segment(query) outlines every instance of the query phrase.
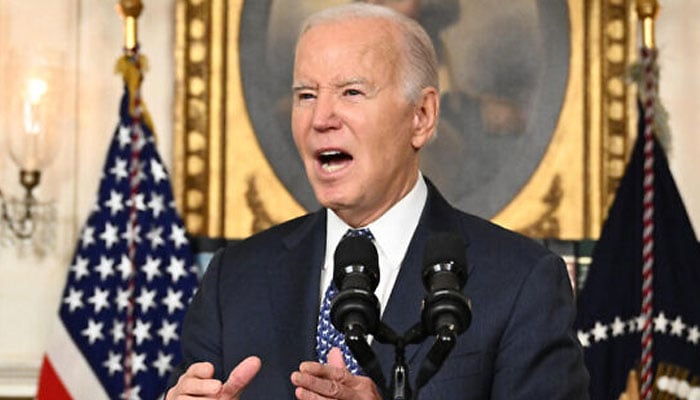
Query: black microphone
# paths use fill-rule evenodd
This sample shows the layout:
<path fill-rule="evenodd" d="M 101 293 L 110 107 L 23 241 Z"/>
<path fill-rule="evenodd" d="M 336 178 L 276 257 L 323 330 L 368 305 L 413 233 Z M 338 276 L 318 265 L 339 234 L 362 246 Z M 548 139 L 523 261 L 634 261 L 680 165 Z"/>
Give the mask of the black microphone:
<path fill-rule="evenodd" d="M 423 325 L 429 334 L 434 335 L 445 329 L 453 330 L 457 334 L 464 332 L 468 327 L 471 321 L 471 314 L 468 301 L 461 292 L 467 281 L 467 270 L 466 245 L 462 236 L 453 233 L 446 232 L 432 235 L 426 243 L 422 275 L 423 283 L 429 294 L 424 303 L 422 318 Z"/>
<path fill-rule="evenodd" d="M 375 246 L 369 238 L 361 236 L 352 236 L 342 239 L 336 249 L 334 256 L 334 269 L 333 280 L 339 292 L 332 301 L 331 320 L 338 330 L 344 333 L 351 330 L 360 329 L 363 334 L 371 334 L 376 331 L 379 321 L 379 303 L 374 293 L 379 281 L 378 255 Z"/>
<path fill-rule="evenodd" d="M 466 244 L 461 236 L 453 233 L 440 233 L 430 237 L 427 241 L 424 256 L 424 267 L 422 273 L 422 280 L 429 293 L 423 303 L 421 318 L 422 325 L 425 332 L 435 336 L 435 341 L 421 365 L 416 378 L 416 398 L 420 388 L 424 386 L 439 370 L 445 360 L 456 344 L 457 336 L 462 333 L 469 327 L 471 320 L 471 314 L 469 302 L 462 292 L 467 280 Z"/>
<path fill-rule="evenodd" d="M 366 339 L 366 335 L 370 334 L 375 335 L 380 329 L 380 307 L 378 299 L 374 293 L 379 281 L 378 255 L 375 246 L 369 238 L 362 236 L 350 236 L 341 240 L 334 253 L 334 273 L 333 280 L 339 291 L 332 302 L 330 314 L 331 321 L 336 328 L 344 334 L 346 343 L 352 352 L 355 358 L 364 371 L 377 385 L 381 391 L 386 390 L 385 379 L 380 365 Z"/>

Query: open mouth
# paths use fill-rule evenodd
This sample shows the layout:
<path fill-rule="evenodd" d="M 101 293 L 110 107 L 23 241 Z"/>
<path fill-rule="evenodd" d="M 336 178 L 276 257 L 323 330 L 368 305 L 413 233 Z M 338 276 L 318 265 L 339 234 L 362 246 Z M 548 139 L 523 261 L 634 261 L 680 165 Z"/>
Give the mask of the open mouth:
<path fill-rule="evenodd" d="M 338 170 L 342 168 L 354 158 L 350 155 L 341 151 L 332 150 L 334 151 L 325 151 L 320 153 L 317 158 L 323 170 L 329 172 L 333 172 Z"/>

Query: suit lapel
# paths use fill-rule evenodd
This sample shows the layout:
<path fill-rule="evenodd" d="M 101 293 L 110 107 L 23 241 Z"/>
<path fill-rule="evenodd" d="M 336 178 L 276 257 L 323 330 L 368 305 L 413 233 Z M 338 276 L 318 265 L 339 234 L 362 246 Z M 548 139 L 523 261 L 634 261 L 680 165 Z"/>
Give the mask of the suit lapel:
<path fill-rule="evenodd" d="M 310 360 L 315 358 L 315 343 L 314 339 L 319 306 L 320 273 L 323 264 L 325 247 L 325 210 L 314 214 L 297 229 L 283 238 L 284 250 L 268 270 L 271 283 L 268 287 L 273 319 L 275 326 L 282 338 L 282 363 L 291 363 L 294 370 L 301 360 Z"/>
<path fill-rule="evenodd" d="M 440 232 L 454 232 L 464 237 L 465 233 L 461 229 L 458 219 L 460 214 L 447 203 L 430 181 L 426 179 L 428 190 L 428 197 L 418 225 L 413 236 L 382 318 L 382 321 L 392 328 L 398 335 L 402 335 L 411 327 L 420 321 L 421 302 L 428 293 L 422 283 L 421 275 L 425 243 L 431 235 Z M 387 380 L 390 380 L 389 372 L 394 363 L 395 355 L 393 346 L 375 343 L 373 348 L 385 372 Z M 416 369 L 417 363 L 423 360 L 413 360 L 419 352 L 424 355 L 434 341 L 428 338 L 421 344 L 407 346 L 405 354 L 406 360 L 413 365 L 411 369 Z"/>

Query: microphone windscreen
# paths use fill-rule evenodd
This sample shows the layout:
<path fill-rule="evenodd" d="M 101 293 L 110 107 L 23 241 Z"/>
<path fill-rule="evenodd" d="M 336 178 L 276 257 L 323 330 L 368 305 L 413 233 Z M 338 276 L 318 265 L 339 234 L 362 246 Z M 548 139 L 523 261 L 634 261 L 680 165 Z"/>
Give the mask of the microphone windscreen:
<path fill-rule="evenodd" d="M 334 254 L 334 281 L 339 288 L 339 282 L 343 277 L 345 267 L 350 266 L 364 266 L 365 272 L 374 278 L 378 281 L 379 274 L 378 259 L 376 248 L 370 239 L 360 236 L 350 236 L 341 240 Z"/>
<path fill-rule="evenodd" d="M 452 263 L 452 270 L 458 277 L 462 285 L 466 282 L 467 276 L 466 244 L 462 236 L 449 232 L 442 232 L 430 236 L 427 241 L 423 260 L 424 269 L 423 273 L 425 276 L 434 265 Z"/>

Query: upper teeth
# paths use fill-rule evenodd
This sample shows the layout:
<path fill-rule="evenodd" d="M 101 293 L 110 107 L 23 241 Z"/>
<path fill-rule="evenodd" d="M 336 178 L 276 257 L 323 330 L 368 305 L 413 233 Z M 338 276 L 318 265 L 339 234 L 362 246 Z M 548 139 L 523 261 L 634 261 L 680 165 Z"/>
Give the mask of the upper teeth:
<path fill-rule="evenodd" d="M 342 154 L 341 153 L 340 151 L 325 151 L 320 154 L 323 156 L 330 156 Z"/>

